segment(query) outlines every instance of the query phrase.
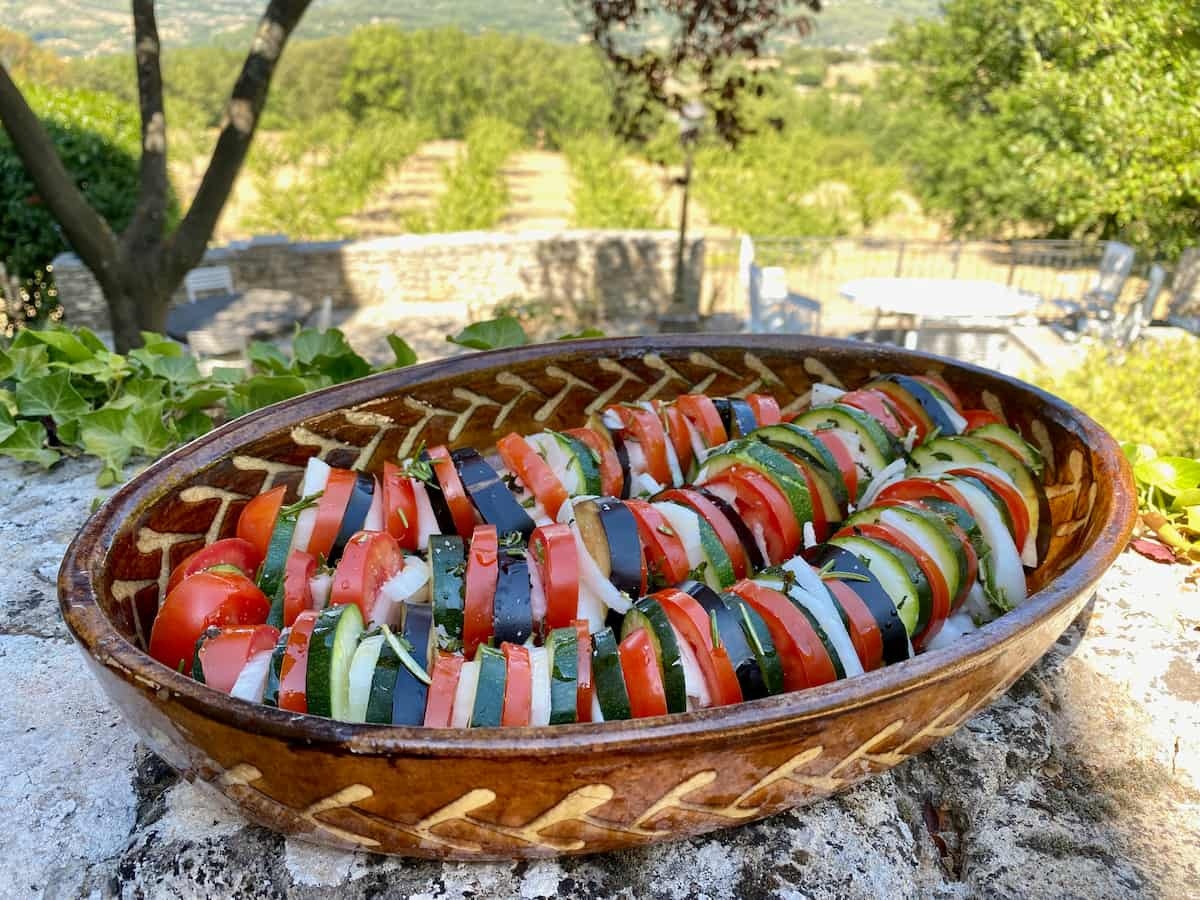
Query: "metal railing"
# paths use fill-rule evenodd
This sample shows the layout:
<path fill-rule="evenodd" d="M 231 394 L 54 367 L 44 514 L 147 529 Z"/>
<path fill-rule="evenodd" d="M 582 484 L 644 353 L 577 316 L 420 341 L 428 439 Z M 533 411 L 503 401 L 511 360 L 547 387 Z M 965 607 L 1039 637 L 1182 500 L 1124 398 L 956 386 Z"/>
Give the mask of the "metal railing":
<path fill-rule="evenodd" d="M 1054 299 L 1078 300 L 1094 283 L 1104 248 L 1104 242 L 1067 240 L 957 241 L 863 238 L 755 238 L 755 261 L 758 265 L 784 267 L 789 290 L 820 301 L 825 311 L 823 318 L 833 331 L 853 330 L 867 314 L 843 298 L 839 287 L 855 279 L 873 277 L 964 279 L 998 282 L 1041 297 L 1049 308 Z M 740 238 L 706 237 L 701 301 L 706 314 L 746 315 L 746 292 L 738 273 Z M 1122 304 L 1140 295 L 1143 278 L 1131 277 L 1123 287 Z M 1133 272 L 1139 276 L 1146 264 L 1140 259 Z"/>

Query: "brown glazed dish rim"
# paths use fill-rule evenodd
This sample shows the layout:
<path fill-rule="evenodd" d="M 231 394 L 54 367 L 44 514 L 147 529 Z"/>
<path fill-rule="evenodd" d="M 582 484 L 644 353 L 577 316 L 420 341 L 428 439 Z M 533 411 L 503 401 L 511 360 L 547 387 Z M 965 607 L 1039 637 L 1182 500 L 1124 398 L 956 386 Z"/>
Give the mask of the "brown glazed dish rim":
<path fill-rule="evenodd" d="M 956 374 L 1009 384 L 1041 402 L 1040 413 L 1077 432 L 1095 456 L 1099 473 L 1109 476 L 1094 510 L 1108 516 L 1085 550 L 1021 606 L 948 647 L 922 654 L 902 663 L 819 687 L 711 709 L 630 721 L 515 728 L 449 729 L 350 723 L 294 713 L 234 699 L 161 664 L 123 637 L 98 605 L 95 585 L 102 582 L 108 549 L 124 523 L 166 491 L 262 434 L 291 427 L 302 420 L 360 405 L 423 381 L 574 351 L 620 354 L 646 348 L 645 338 L 599 338 L 535 345 L 467 354 L 382 373 L 294 398 L 236 419 L 161 458 L 123 486 L 87 520 L 69 547 L 58 576 L 60 603 L 66 624 L 87 653 L 128 680 L 170 695 L 196 713 L 249 733 L 269 735 L 299 744 L 367 755 L 490 757 L 546 756 L 587 750 L 646 751 L 693 745 L 707 738 L 740 735 L 865 706 L 979 665 L 1084 591 L 1090 591 L 1128 542 L 1136 514 L 1130 466 L 1114 439 L 1093 420 L 1064 401 L 1023 381 L 977 366 L 929 354 L 841 340 L 785 335 L 656 335 L 655 349 L 689 349 L 715 345 L 793 351 L 831 349 L 863 356 L 897 357 L 948 367 Z"/>

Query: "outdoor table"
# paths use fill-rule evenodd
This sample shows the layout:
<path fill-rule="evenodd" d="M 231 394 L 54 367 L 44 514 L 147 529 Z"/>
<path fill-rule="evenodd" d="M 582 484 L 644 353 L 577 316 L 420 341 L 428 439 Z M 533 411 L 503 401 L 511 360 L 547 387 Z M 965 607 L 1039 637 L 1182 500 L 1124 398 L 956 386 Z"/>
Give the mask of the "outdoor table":
<path fill-rule="evenodd" d="M 886 315 L 896 317 L 901 330 L 905 331 L 904 346 L 915 350 L 923 323 L 934 319 L 941 328 L 972 330 L 978 329 L 1001 330 L 1032 314 L 1040 302 L 1038 296 L 993 281 L 919 278 L 875 277 L 859 279 L 840 285 L 840 294 L 850 301 L 876 310 L 869 339 L 878 340 L 881 318 Z"/>

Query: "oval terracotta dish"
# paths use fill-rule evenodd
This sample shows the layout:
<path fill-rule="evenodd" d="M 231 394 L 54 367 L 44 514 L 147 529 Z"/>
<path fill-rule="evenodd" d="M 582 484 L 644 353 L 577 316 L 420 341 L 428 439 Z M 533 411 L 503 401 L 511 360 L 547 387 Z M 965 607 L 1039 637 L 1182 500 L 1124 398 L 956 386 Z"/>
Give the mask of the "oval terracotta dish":
<path fill-rule="evenodd" d="M 290 835 L 330 845 L 395 854 L 466 859 L 551 856 L 641 845 L 751 821 L 830 795 L 901 762 L 954 730 L 1004 690 L 1037 659 L 1076 616 L 1131 533 L 1136 501 L 1128 465 L 1112 438 L 1078 410 L 1026 384 L 976 367 L 892 348 L 795 336 L 710 335 L 588 340 L 468 355 L 384 374 L 298 398 L 239 419 L 162 459 L 123 487 L 83 528 L 68 550 L 58 579 L 62 612 L 97 678 L 147 744 L 185 776 L 224 793 L 250 820 Z M 1029 603 L 943 651 L 819 688 L 706 711 L 619 723 L 465 731 L 348 724 L 237 701 L 158 664 L 142 650 L 171 567 L 203 543 L 232 533 L 240 507 L 256 493 L 281 482 L 294 491 L 308 456 L 372 471 L 423 442 L 487 447 L 505 433 L 575 425 L 591 410 L 613 401 L 671 397 L 688 391 L 730 396 L 763 389 L 798 407 L 816 380 L 853 388 L 878 372 L 941 373 L 968 406 L 999 409 L 1046 456 L 1044 479 L 1054 523 L 1049 554 L 1031 579 Z"/>

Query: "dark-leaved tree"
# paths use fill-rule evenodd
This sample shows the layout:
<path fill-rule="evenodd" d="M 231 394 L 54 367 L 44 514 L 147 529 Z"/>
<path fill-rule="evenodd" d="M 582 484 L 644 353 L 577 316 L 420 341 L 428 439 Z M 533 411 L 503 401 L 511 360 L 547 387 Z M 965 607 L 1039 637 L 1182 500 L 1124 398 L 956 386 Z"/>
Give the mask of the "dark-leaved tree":
<path fill-rule="evenodd" d="M 5 66 L 0 63 L 0 119 L 18 155 L 71 246 L 96 277 L 109 307 L 116 346 L 123 351 L 140 344 L 141 330 L 163 332 L 169 298 L 188 270 L 198 264 L 243 164 L 264 107 L 274 71 L 288 39 L 312 0 L 270 0 L 225 107 L 212 157 L 190 206 L 175 229 L 167 227 L 171 194 L 167 173 L 167 133 L 160 59 L 161 50 L 153 0 L 132 0 L 133 31 L 141 125 L 141 147 L 137 201 L 129 224 L 117 234 L 84 196 L 56 151 L 51 136 L 30 107 Z"/>

